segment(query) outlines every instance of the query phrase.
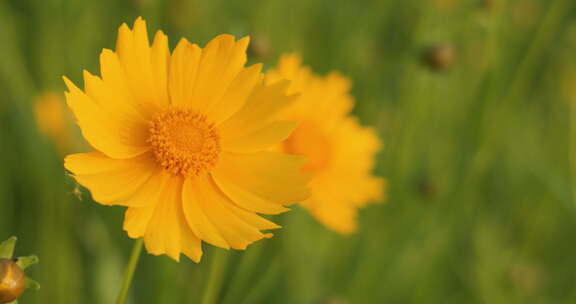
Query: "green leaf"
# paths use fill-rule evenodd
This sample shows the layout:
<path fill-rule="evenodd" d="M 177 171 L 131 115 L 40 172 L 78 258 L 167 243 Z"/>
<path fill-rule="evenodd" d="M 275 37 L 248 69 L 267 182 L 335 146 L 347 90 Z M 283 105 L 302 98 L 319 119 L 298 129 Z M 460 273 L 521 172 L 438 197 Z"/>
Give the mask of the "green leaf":
<path fill-rule="evenodd" d="M 38 257 L 34 255 L 30 255 L 32 256 L 20 257 L 18 257 L 17 260 L 16 264 L 23 270 L 34 264 L 38 263 L 39 261 Z"/>
<path fill-rule="evenodd" d="M 8 239 L 0 244 L 0 258 L 9 259 L 11 259 L 13 255 L 14 250 L 17 239 L 14 235 Z"/>
<path fill-rule="evenodd" d="M 16 300 L 13 301 L 6 304 L 18 304 L 18 301 Z"/>
<path fill-rule="evenodd" d="M 32 289 L 39 290 L 41 288 L 40 284 L 36 281 L 29 278 L 26 278 L 25 283 L 26 288 L 28 289 Z"/>

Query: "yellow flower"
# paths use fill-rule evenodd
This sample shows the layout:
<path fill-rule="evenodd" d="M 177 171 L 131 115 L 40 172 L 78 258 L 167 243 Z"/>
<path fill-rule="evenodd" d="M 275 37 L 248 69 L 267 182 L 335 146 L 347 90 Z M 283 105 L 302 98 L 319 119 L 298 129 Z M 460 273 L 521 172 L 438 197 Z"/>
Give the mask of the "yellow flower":
<path fill-rule="evenodd" d="M 167 36 L 158 30 L 150 47 L 145 21 L 138 17 L 132 30 L 125 24 L 120 27 L 115 52 L 104 48 L 100 56 L 101 78 L 84 71 L 84 92 L 65 77 L 69 90 L 66 94 L 67 102 L 75 115 L 84 137 L 98 151 L 67 156 L 64 164 L 77 181 L 91 191 L 94 200 L 104 205 L 127 206 L 123 228 L 131 238 L 144 238 L 148 252 L 155 255 L 165 254 L 176 260 L 183 254 L 198 262 L 202 255 L 201 241 L 223 248 L 244 249 L 253 242 L 273 235 L 260 231 L 280 227 L 256 214 L 277 214 L 287 210 L 284 206 L 308 198 L 307 179 L 301 172 L 303 158 L 268 150 L 288 137 L 296 123 L 274 120 L 275 113 L 296 99 L 285 94 L 290 82 L 284 81 L 268 86 L 264 84 L 260 64 L 245 67 L 248 37 L 237 40 L 229 35 L 218 36 L 202 48 L 182 38 L 171 55 Z"/>
<path fill-rule="evenodd" d="M 350 84 L 347 79 L 334 72 L 323 78 L 313 74 L 308 67 L 301 67 L 301 61 L 299 55 L 285 55 L 281 59 L 277 69 L 267 73 L 266 78 L 267 83 L 273 84 L 285 79 L 292 81 L 288 93 L 301 93 L 297 101 L 280 114 L 283 118 L 300 121 L 300 125 L 282 145 L 282 150 L 291 154 L 307 156 L 308 161 L 303 169 L 313 175 L 311 183 L 311 198 L 302 203 L 321 223 L 342 234 L 350 234 L 357 230 L 357 209 L 364 206 L 370 201 L 382 201 L 384 180 L 371 174 L 375 164 L 374 156 L 381 146 L 379 139 L 371 128 L 361 127 L 356 119 L 349 114 L 355 102 L 349 94 Z"/>
<path fill-rule="evenodd" d="M 67 152 L 70 148 L 72 140 L 70 130 L 70 122 L 63 98 L 59 95 L 53 92 L 45 92 L 36 98 L 34 106 L 34 112 L 37 124 L 42 133 L 53 141 L 54 141 L 58 149 L 62 153 Z"/>

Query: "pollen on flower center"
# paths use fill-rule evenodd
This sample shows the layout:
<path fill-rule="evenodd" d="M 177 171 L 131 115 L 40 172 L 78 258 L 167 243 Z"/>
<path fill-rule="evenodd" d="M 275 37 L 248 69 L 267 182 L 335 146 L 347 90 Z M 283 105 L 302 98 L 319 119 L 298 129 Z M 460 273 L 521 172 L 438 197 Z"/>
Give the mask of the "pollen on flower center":
<path fill-rule="evenodd" d="M 286 152 L 291 154 L 305 156 L 307 159 L 307 163 L 303 166 L 303 171 L 317 173 L 328 167 L 332 157 L 332 145 L 327 135 L 315 124 L 311 122 L 302 122 L 296 129 L 288 139 L 284 143 L 284 147 Z"/>
<path fill-rule="evenodd" d="M 151 145 L 156 159 L 164 169 L 175 175 L 191 176 L 195 176 L 211 168 L 216 164 L 220 151 L 220 140 L 217 131 L 212 123 L 207 120 L 206 116 L 198 113 L 189 109 L 175 108 L 170 108 L 158 114 L 150 123 L 150 135 L 148 141 Z"/>

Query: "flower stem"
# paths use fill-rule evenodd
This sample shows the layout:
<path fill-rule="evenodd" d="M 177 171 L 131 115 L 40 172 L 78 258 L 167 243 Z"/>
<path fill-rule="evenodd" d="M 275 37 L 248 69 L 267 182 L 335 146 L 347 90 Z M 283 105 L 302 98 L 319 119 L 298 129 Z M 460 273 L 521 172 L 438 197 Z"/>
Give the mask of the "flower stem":
<path fill-rule="evenodd" d="M 226 251 L 218 249 L 214 253 L 213 259 L 210 267 L 208 280 L 201 303 L 204 304 L 215 304 L 220 290 L 227 256 Z"/>
<path fill-rule="evenodd" d="M 570 123 L 569 134 L 569 139 L 568 141 L 570 146 L 569 149 L 569 163 L 570 185 L 572 202 L 576 207 L 576 100 L 569 100 L 569 119 Z"/>
<path fill-rule="evenodd" d="M 125 304 L 129 289 L 131 285 L 134 275 L 141 253 L 143 245 L 143 239 L 141 238 L 136 240 L 133 247 L 128 266 L 127 266 L 122 286 L 116 304 Z"/>

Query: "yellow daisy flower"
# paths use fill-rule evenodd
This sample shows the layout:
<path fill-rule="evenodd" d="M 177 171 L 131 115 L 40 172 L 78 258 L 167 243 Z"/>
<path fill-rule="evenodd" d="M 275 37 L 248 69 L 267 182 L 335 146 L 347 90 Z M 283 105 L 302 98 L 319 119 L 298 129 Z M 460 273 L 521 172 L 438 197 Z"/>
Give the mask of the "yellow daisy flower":
<path fill-rule="evenodd" d="M 270 84 L 280 83 L 284 78 L 292 81 L 288 93 L 300 93 L 299 99 L 280 114 L 282 118 L 300 121 L 300 125 L 282 145 L 281 149 L 287 153 L 306 156 L 308 160 L 303 170 L 309 172 L 314 176 L 311 182 L 311 197 L 302 203 L 319 221 L 331 229 L 343 234 L 353 233 L 357 228 L 357 209 L 364 206 L 371 201 L 382 201 L 384 180 L 371 174 L 375 164 L 374 156 L 381 146 L 380 141 L 373 129 L 360 126 L 357 120 L 349 114 L 355 102 L 349 94 L 350 84 L 346 78 L 334 72 L 325 77 L 320 77 L 312 73 L 309 68 L 301 66 L 301 58 L 297 55 L 283 55 L 276 70 L 269 71 L 266 76 L 266 82 Z"/>
<path fill-rule="evenodd" d="M 54 142 L 61 153 L 68 152 L 72 144 L 72 137 L 70 131 L 71 120 L 69 119 L 64 100 L 61 96 L 53 92 L 45 92 L 37 97 L 34 103 L 34 113 L 38 127 L 42 133 Z"/>
<path fill-rule="evenodd" d="M 202 48 L 182 38 L 171 54 L 166 34 L 158 30 L 150 46 L 145 22 L 139 17 L 131 30 L 125 23 L 120 27 L 115 51 L 104 49 L 100 56 L 101 78 L 84 71 L 84 92 L 65 77 L 67 103 L 74 113 L 84 137 L 97 152 L 68 155 L 64 166 L 74 174 L 76 181 L 90 190 L 95 201 L 105 205 L 119 205 L 128 207 L 125 216 L 124 229 L 131 238 L 143 238 L 148 252 L 155 255 L 165 254 L 176 260 L 183 254 L 198 262 L 202 255 L 201 241 L 223 248 L 244 249 L 253 242 L 273 235 L 260 231 L 280 227 L 256 214 L 277 214 L 288 210 L 283 206 L 305 200 L 309 195 L 306 186 L 308 180 L 300 171 L 304 162 L 302 158 L 268 150 L 288 137 L 296 123 L 274 120 L 275 114 L 296 98 L 286 95 L 288 80 L 265 86 L 260 64 L 245 67 L 248 37 L 237 40 L 231 35 L 219 35 Z"/>

